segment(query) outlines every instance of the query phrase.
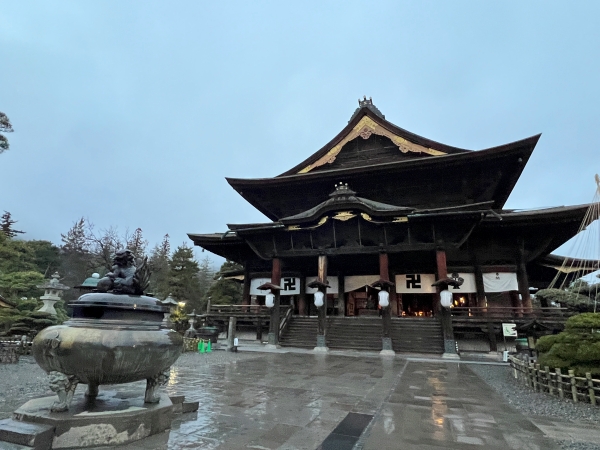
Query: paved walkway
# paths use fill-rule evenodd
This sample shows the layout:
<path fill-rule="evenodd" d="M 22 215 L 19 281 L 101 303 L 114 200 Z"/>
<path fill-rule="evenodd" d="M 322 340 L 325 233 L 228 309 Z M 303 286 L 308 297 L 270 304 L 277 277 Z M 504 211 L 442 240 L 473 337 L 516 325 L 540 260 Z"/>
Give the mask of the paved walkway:
<path fill-rule="evenodd" d="M 168 387 L 169 393 L 185 394 L 188 399 L 200 400 L 200 411 L 181 416 L 175 422 L 170 435 L 156 436 L 122 448 L 127 450 L 234 449 L 328 450 L 375 449 L 503 449 L 551 450 L 559 448 L 547 436 L 562 439 L 569 433 L 577 433 L 576 429 L 567 429 L 565 424 L 540 419 L 535 424 L 510 407 L 464 364 L 432 359 L 383 358 L 376 355 L 347 356 L 289 352 L 244 354 L 243 359 L 216 366 L 181 367 L 175 372 Z M 588 439 L 600 439 L 600 432 L 590 429 Z"/>

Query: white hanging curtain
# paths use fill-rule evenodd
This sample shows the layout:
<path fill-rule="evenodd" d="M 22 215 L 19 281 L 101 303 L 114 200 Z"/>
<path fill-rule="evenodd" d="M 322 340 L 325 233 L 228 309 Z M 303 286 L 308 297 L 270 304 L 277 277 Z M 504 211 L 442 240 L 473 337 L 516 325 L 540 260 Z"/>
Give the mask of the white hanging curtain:
<path fill-rule="evenodd" d="M 516 273 L 502 272 L 493 272 L 491 273 L 484 273 L 483 275 L 484 289 L 486 293 L 492 293 L 514 291 L 518 291 L 518 283 Z"/>
<path fill-rule="evenodd" d="M 362 276 L 348 276 L 344 278 L 344 292 L 350 292 L 364 287 L 371 284 L 380 279 L 379 275 L 364 275 Z"/>

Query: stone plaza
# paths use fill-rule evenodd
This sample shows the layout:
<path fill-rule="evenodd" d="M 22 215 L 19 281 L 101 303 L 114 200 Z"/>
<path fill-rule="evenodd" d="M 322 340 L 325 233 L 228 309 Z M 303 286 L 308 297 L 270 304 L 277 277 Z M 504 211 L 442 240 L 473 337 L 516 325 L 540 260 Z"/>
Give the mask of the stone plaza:
<path fill-rule="evenodd" d="M 239 353 L 216 351 L 209 354 L 184 353 L 173 367 L 166 391 L 170 396 L 185 395 L 187 400 L 200 402 L 199 411 L 176 416 L 170 431 L 119 448 L 131 450 L 235 449 L 324 449 L 458 449 L 471 448 L 494 449 L 559 449 L 563 448 L 596 449 L 594 442 L 600 442 L 600 433 L 595 425 L 541 417 L 525 416 L 510 405 L 471 369 L 484 366 L 476 361 L 451 362 L 413 354 L 384 357 L 368 352 L 334 352 L 319 354 L 308 351 L 279 350 L 268 352 L 257 346 L 241 346 Z M 1 366 L 0 418 L 8 417 L 25 399 L 47 395 L 44 372 L 25 357 L 17 364 Z M 139 389 L 144 382 L 136 382 L 126 386 Z M 492 363 L 499 371 L 509 371 L 497 363 Z M 563 446 L 574 440 L 577 447 Z M 9 447 L 23 450 L 29 447 Z"/>

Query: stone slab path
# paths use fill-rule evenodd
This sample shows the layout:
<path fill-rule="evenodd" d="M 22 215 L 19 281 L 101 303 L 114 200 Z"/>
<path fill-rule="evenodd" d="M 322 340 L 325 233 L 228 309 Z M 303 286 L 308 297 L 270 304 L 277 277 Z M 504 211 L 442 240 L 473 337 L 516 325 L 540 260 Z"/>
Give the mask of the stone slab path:
<path fill-rule="evenodd" d="M 200 411 L 177 418 L 170 436 L 158 436 L 123 448 L 127 450 L 240 449 L 320 450 L 385 449 L 501 449 L 552 450 L 558 448 L 551 438 L 563 438 L 569 430 L 540 420 L 534 423 L 510 407 L 464 364 L 439 360 L 410 360 L 369 355 L 342 356 L 305 353 L 256 353 L 257 357 L 199 369 L 192 367 L 178 367 L 168 387 L 170 394 L 185 394 L 187 399 L 200 401 Z"/>
<path fill-rule="evenodd" d="M 563 422 L 540 417 L 527 418 L 511 407 L 463 362 L 447 362 L 437 358 L 384 357 L 371 353 L 315 354 L 309 351 L 273 351 L 233 353 L 184 354 L 173 368 L 167 391 L 171 395 L 185 395 L 187 401 L 200 401 L 199 412 L 176 416 L 171 431 L 119 448 L 123 450 L 246 449 L 313 450 L 430 449 L 501 449 L 556 450 L 555 439 L 585 442 L 600 442 L 600 430 L 596 427 Z M 144 391 L 144 381 L 122 387 Z M 26 365 L 30 373 L 38 366 Z"/>

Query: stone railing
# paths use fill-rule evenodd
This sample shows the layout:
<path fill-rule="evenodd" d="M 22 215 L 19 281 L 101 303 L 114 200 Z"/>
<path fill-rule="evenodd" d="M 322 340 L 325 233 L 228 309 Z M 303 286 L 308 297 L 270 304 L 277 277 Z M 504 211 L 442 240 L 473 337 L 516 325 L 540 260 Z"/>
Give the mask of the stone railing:
<path fill-rule="evenodd" d="M 586 373 L 584 377 L 574 375 L 574 370 L 568 370 L 568 374 L 563 374 L 559 368 L 551 369 L 547 366 L 542 369 L 538 363 L 530 362 L 527 357 L 523 360 L 512 355 L 509 359 L 513 372 L 514 377 L 533 389 L 539 392 L 544 392 L 562 398 L 570 398 L 575 402 L 586 402 L 594 405 L 598 405 L 597 398 L 600 394 L 600 379 L 593 379 L 590 373 Z"/>

